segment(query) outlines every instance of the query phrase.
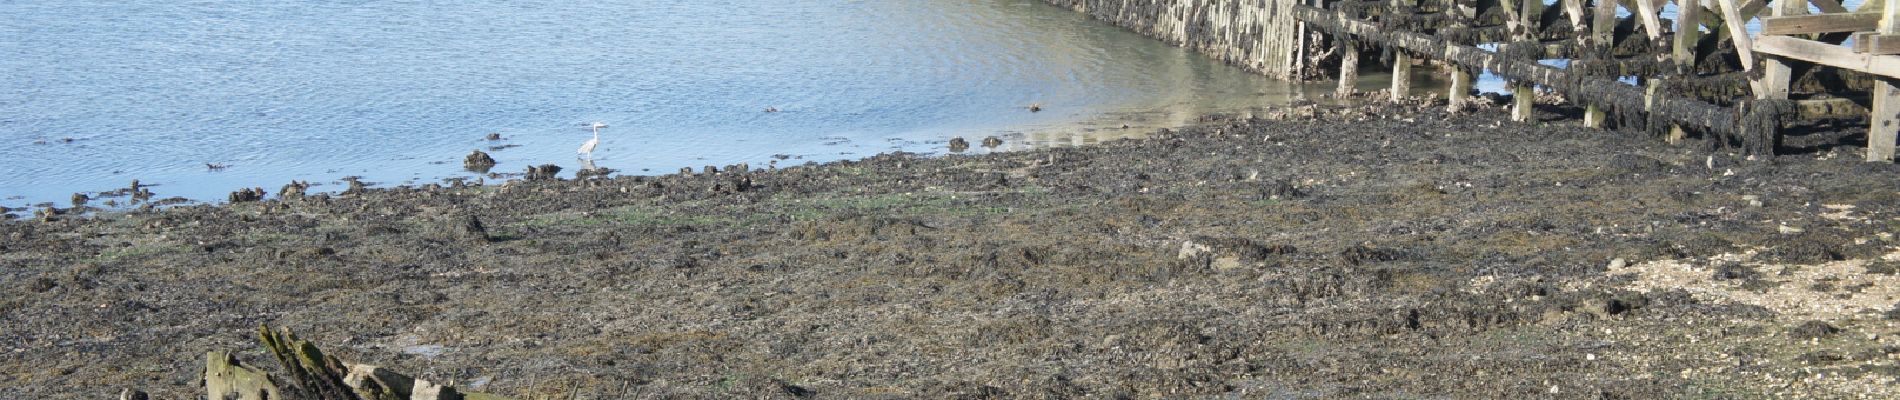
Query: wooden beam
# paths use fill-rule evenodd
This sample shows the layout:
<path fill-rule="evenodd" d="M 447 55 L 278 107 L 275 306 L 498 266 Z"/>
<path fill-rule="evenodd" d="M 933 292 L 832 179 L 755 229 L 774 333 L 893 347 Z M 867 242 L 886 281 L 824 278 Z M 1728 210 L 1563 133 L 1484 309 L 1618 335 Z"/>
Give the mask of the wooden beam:
<path fill-rule="evenodd" d="M 1753 51 L 1840 68 L 1844 68 L 1890 78 L 1900 78 L 1900 56 L 1892 55 L 1873 55 L 1857 53 L 1846 47 L 1808 40 L 1784 36 L 1763 36 L 1753 43 Z"/>
<path fill-rule="evenodd" d="M 1876 55 L 1889 55 L 1900 54 L 1900 35 L 1894 34 L 1880 34 L 1873 32 L 1862 32 L 1854 34 L 1853 39 L 1854 44 L 1853 48 L 1854 52 Z"/>
<path fill-rule="evenodd" d="M 1830 99 L 1804 100 L 1796 101 L 1799 119 L 1809 120 L 1828 118 L 1855 118 L 1867 116 L 1870 110 L 1854 100 L 1845 98 L 1834 98 Z"/>
<path fill-rule="evenodd" d="M 1872 31 L 1880 19 L 1881 15 L 1872 13 L 1847 13 L 1843 14 L 1830 14 L 1775 16 L 1762 18 L 1760 35 L 1791 35 L 1838 32 L 1849 32 Z"/>
<path fill-rule="evenodd" d="M 1738 54 L 1742 62 L 1744 70 L 1750 71 L 1754 69 L 1755 59 L 1751 37 L 1746 31 L 1747 20 L 1743 15 L 1740 8 L 1734 0 L 1717 0 L 1722 12 L 1724 26 L 1729 30 L 1731 39 L 1734 43 Z"/>
<path fill-rule="evenodd" d="M 1646 31 L 1646 36 L 1651 40 L 1661 38 L 1665 31 L 1659 16 L 1659 11 L 1654 2 L 1647 0 L 1634 0 L 1637 6 L 1635 10 Z"/>
<path fill-rule="evenodd" d="M 1700 28 L 1703 10 L 1698 0 L 1685 0 L 1685 4 L 1679 7 L 1672 53 L 1673 58 L 1678 67 L 1686 70 L 1692 69 L 1696 59 L 1695 48 L 1696 44 L 1701 40 L 1702 35 Z"/>

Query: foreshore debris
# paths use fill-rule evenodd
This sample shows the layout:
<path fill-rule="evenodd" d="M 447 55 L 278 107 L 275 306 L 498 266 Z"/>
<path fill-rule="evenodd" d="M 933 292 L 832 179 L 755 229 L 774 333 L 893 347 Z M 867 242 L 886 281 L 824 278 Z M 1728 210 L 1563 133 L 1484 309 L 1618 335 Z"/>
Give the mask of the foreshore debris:
<path fill-rule="evenodd" d="M 503 397 L 477 392 L 463 392 L 453 387 L 407 376 L 378 366 L 346 363 L 335 357 L 324 353 L 315 345 L 294 335 L 287 327 L 273 332 L 268 326 L 259 326 L 257 333 L 261 346 L 272 355 L 286 372 L 285 376 L 274 376 L 260 369 L 244 365 L 228 351 L 207 352 L 203 382 L 208 398 L 241 400 L 507 400 Z M 121 398 L 145 398 L 142 392 L 129 389 L 122 392 Z"/>

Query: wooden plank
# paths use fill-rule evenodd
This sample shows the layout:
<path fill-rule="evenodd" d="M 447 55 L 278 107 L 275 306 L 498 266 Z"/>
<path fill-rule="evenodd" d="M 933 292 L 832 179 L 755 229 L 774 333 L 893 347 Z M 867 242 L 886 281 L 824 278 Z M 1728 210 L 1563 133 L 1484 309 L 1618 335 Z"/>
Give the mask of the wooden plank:
<path fill-rule="evenodd" d="M 1853 50 L 1858 53 L 1864 53 L 1874 55 L 1889 55 L 1900 54 L 1900 35 L 1892 34 L 1880 34 L 1872 32 L 1861 32 L 1855 34 L 1852 39 L 1854 43 Z"/>
<path fill-rule="evenodd" d="M 1856 53 L 1847 47 L 1785 36 L 1763 36 L 1753 43 L 1753 51 L 1840 68 L 1844 68 L 1892 78 L 1900 77 L 1900 56 L 1892 55 L 1875 55 Z"/>
<path fill-rule="evenodd" d="M 1761 35 L 1791 35 L 1820 33 L 1872 31 L 1880 19 L 1881 15 L 1870 13 L 1849 13 L 1845 14 L 1795 15 L 1762 18 Z"/>
<path fill-rule="evenodd" d="M 1870 110 L 1851 99 L 1841 98 L 1805 100 L 1796 101 L 1799 118 L 1807 120 L 1829 118 L 1855 118 L 1867 116 Z"/>
<path fill-rule="evenodd" d="M 1560 0 L 1566 15 L 1573 28 L 1579 32 L 1584 29 L 1583 20 L 1584 16 L 1583 9 L 1584 0 Z"/>

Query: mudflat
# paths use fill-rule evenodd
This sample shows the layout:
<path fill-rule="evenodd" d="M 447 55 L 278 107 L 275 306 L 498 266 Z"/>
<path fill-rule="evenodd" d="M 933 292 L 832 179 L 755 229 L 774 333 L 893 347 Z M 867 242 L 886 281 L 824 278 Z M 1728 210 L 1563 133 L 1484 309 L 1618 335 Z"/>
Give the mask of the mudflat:
<path fill-rule="evenodd" d="M 1900 167 L 1860 162 L 1857 148 L 1818 146 L 1770 161 L 1748 161 L 1698 142 L 1683 146 L 1565 123 L 1515 124 L 1495 109 L 1449 116 L 1435 108 L 1378 106 L 1280 108 L 1251 118 L 1210 117 L 1196 126 L 1100 145 L 980 155 L 889 155 L 811 166 L 700 169 L 671 175 L 388 188 L 148 211 L 0 222 L 0 398 L 106 398 L 129 386 L 166 398 L 196 397 L 206 351 L 234 350 L 249 364 L 273 367 L 249 336 L 261 324 L 289 327 L 344 359 L 394 368 L 429 380 L 527 399 L 657 397 L 708 398 L 1828 398 L 1900 396 L 1900 276 Z"/>

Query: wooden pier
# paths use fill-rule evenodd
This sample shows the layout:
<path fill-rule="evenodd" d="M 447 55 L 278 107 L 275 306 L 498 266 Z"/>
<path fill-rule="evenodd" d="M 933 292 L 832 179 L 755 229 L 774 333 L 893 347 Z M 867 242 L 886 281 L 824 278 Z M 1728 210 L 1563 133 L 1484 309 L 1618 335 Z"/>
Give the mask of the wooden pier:
<path fill-rule="evenodd" d="M 1485 70 L 1509 80 L 1514 100 L 1514 120 L 1532 119 L 1534 87 L 1548 88 L 1585 107 L 1584 125 L 1645 131 L 1671 143 L 1697 133 L 1755 156 L 1773 157 L 1784 126 L 1804 120 L 1849 117 L 1868 119 L 1867 160 L 1892 162 L 1900 126 L 1900 0 L 1871 0 L 1851 11 L 1835 0 L 1558 0 L 1550 5 L 1538 0 L 1313 0 L 1288 6 L 1301 31 L 1323 31 L 1345 56 L 1338 71 L 1341 92 L 1352 91 L 1362 55 L 1380 55 L 1394 70 L 1393 99 L 1410 95 L 1409 70 L 1421 61 L 1438 63 L 1450 76 L 1450 108 L 1462 108 L 1469 97 L 1473 75 Z M 1754 19 L 1762 22 L 1759 32 L 1749 32 L 1744 26 Z M 1662 19 L 1665 9 L 1675 8 L 1675 20 Z"/>

